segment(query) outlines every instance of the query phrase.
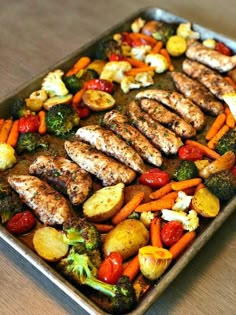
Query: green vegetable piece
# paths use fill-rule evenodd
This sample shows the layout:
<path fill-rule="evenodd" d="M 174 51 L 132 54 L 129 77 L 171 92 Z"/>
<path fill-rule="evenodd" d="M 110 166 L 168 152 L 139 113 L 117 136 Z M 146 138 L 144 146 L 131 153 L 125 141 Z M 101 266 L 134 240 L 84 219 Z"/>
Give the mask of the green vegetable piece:
<path fill-rule="evenodd" d="M 19 118 L 27 115 L 33 113 L 27 108 L 26 103 L 24 99 L 17 99 L 11 106 L 11 115 L 14 120 L 19 119 Z"/>
<path fill-rule="evenodd" d="M 177 181 L 181 181 L 193 178 L 198 177 L 198 170 L 194 162 L 189 160 L 182 160 L 175 170 L 174 175 L 173 173 L 173 178 L 177 180 Z"/>
<path fill-rule="evenodd" d="M 67 77 L 65 76 L 63 77 L 63 81 L 66 87 L 69 91 L 70 93 L 74 94 L 82 88 L 82 83 L 80 79 L 75 75 L 72 75 Z"/>
<path fill-rule="evenodd" d="M 120 46 L 117 41 L 114 40 L 109 38 L 104 40 L 99 43 L 96 49 L 96 57 L 97 59 L 108 60 L 109 58 L 112 54 L 121 55 L 122 53 L 121 47 Z"/>
<path fill-rule="evenodd" d="M 21 133 L 18 139 L 16 146 L 16 150 L 18 154 L 20 154 L 24 152 L 32 152 L 36 150 L 36 149 L 40 147 L 43 148 L 47 148 L 48 146 L 48 144 L 39 134 L 35 133 L 30 132 L 26 133 Z"/>
<path fill-rule="evenodd" d="M 215 151 L 221 155 L 222 155 L 229 151 L 233 151 L 236 155 L 236 129 L 231 129 L 221 138 L 215 148 Z"/>

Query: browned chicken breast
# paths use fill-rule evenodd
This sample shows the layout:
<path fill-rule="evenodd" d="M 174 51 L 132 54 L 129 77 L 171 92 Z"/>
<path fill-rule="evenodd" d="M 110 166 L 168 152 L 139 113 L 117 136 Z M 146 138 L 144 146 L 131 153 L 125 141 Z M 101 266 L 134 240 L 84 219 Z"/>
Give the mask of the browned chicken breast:
<path fill-rule="evenodd" d="M 211 68 L 221 72 L 226 72 L 233 69 L 236 65 L 236 55 L 232 56 L 227 56 L 213 49 L 206 47 L 201 43 L 197 41 L 196 41 L 189 45 L 189 46 L 186 51 L 186 56 L 191 59 L 197 61 L 210 67 Z"/>
<path fill-rule="evenodd" d="M 138 172 L 141 173 L 145 172 L 146 168 L 142 159 L 138 153 L 134 149 L 128 145 L 110 130 L 105 129 L 97 125 L 86 126 L 78 129 L 76 135 L 83 141 L 88 143 L 97 149 L 115 158 L 129 167 Z"/>
<path fill-rule="evenodd" d="M 214 96 L 204 85 L 197 81 L 190 78 L 183 73 L 177 72 L 171 72 L 170 74 L 174 82 L 177 89 L 178 90 L 187 98 L 188 98 L 197 105 L 204 111 L 212 115 L 217 115 L 224 110 L 224 108 L 221 102 L 217 100 Z"/>
<path fill-rule="evenodd" d="M 203 112 L 199 108 L 199 107 L 194 104 L 188 99 L 183 96 L 183 95 L 176 92 L 156 89 L 149 89 L 151 90 L 146 90 L 139 92 L 136 96 L 137 100 L 144 98 L 152 99 L 160 102 L 167 106 L 173 110 L 178 114 L 187 122 L 193 125 L 196 130 L 200 130 L 203 128 L 205 121 Z"/>
<path fill-rule="evenodd" d="M 29 170 L 30 174 L 39 175 L 50 184 L 63 193 L 67 194 L 72 204 L 77 205 L 81 203 L 86 199 L 90 192 L 92 187 L 92 181 L 90 175 L 76 164 L 69 160 L 62 157 L 38 156 L 34 162 L 30 165 Z"/>
<path fill-rule="evenodd" d="M 35 213 L 39 220 L 45 224 L 50 225 L 60 225 L 67 221 L 72 215 L 72 211 L 68 201 L 64 197 L 45 182 L 34 176 L 26 175 L 13 175 L 8 177 L 8 181 L 11 186 L 19 195 L 23 202 L 33 209 Z"/>
<path fill-rule="evenodd" d="M 195 61 L 189 60 L 190 59 L 185 59 L 183 63 L 183 71 L 192 78 L 197 80 L 210 90 L 212 94 L 213 94 L 218 98 L 223 101 L 223 95 L 227 93 L 231 93 L 236 92 L 234 88 L 219 74 L 207 67 Z"/>
<path fill-rule="evenodd" d="M 94 175 L 101 180 L 104 186 L 114 185 L 121 182 L 125 184 L 129 184 L 135 179 L 136 175 L 134 171 L 123 164 L 109 157 L 93 148 L 89 145 L 85 143 L 77 141 L 73 142 L 65 141 L 65 149 L 70 158 L 81 167 L 81 168 Z"/>
<path fill-rule="evenodd" d="M 180 138 L 176 136 L 173 132 L 163 126 L 154 120 L 147 114 L 143 111 L 140 108 L 136 102 L 132 101 L 128 107 L 128 115 L 131 121 L 139 130 L 142 133 L 156 146 L 166 154 L 176 154 L 180 146 L 184 145 L 183 144 Z"/>
<path fill-rule="evenodd" d="M 149 141 L 146 137 L 145 137 L 135 128 L 128 123 L 128 118 L 117 111 L 113 110 L 107 113 L 106 113 L 103 119 L 103 123 L 114 132 L 120 136 L 124 140 L 129 144 L 134 147 L 134 148 L 143 159 L 152 164 L 159 167 L 162 163 L 162 157 L 160 151 L 155 148 Z"/>
<path fill-rule="evenodd" d="M 140 107 L 147 113 L 155 120 L 166 126 L 171 129 L 179 136 L 185 138 L 189 138 L 193 137 L 196 133 L 196 131 L 191 124 L 190 124 L 185 121 L 175 113 L 170 111 L 163 106 L 163 105 L 156 101 L 151 99 L 141 99 L 139 103 L 140 103 Z"/>

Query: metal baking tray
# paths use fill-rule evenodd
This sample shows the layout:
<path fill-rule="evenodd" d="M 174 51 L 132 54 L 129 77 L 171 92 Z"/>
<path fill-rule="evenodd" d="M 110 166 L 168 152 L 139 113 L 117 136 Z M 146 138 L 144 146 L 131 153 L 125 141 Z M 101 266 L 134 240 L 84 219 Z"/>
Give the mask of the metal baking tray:
<path fill-rule="evenodd" d="M 179 23 L 187 20 L 160 8 L 146 8 L 136 13 L 112 28 L 108 30 L 95 40 L 80 48 L 36 77 L 32 81 L 28 82 L 6 97 L 0 100 L 0 117 L 4 118 L 9 116 L 9 110 L 11 102 L 17 98 L 27 96 L 34 90 L 38 89 L 41 84 L 43 78 L 49 71 L 57 68 L 66 69 L 70 68 L 80 56 L 87 55 L 94 59 L 95 46 L 103 39 L 112 34 L 128 30 L 132 21 L 138 17 L 148 20 L 152 19 L 159 20 L 171 23 Z M 231 201 L 226 204 L 220 212 L 218 216 L 211 221 L 204 230 L 199 233 L 196 239 L 189 249 L 182 255 L 169 271 L 165 273 L 143 298 L 136 307 L 137 308 L 128 314 L 140 315 L 145 313 L 190 261 L 218 229 L 234 211 L 236 207 L 236 195 Z M 87 297 L 71 284 L 23 243 L 18 239 L 12 235 L 0 224 L 0 237 L 41 272 L 58 287 L 81 307 L 90 314 L 103 315 L 107 313 L 100 308 Z M 207 28 L 194 23 L 194 21 L 190 21 L 194 30 L 200 33 L 202 39 L 209 38 L 214 38 L 224 42 L 234 51 L 236 51 L 236 39 L 229 38 L 222 34 L 217 33 Z"/>

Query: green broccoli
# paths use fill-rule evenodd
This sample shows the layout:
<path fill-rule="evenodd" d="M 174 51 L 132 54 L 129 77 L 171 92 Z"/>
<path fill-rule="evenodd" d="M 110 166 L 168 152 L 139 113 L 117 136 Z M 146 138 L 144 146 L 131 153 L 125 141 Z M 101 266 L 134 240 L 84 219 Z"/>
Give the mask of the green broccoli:
<path fill-rule="evenodd" d="M 219 141 L 215 148 L 215 151 L 222 155 L 228 151 L 234 151 L 232 152 L 236 153 L 236 129 L 232 129 L 226 133 Z"/>
<path fill-rule="evenodd" d="M 91 79 L 97 79 L 99 78 L 99 74 L 93 69 L 84 69 L 80 71 L 77 75 L 77 77 L 79 77 L 82 87 L 87 81 L 93 80 Z"/>
<path fill-rule="evenodd" d="M 182 160 L 175 170 L 173 176 L 173 178 L 179 181 L 185 180 L 193 178 L 198 177 L 198 170 L 194 162 L 189 160 Z"/>
<path fill-rule="evenodd" d="M 19 119 L 19 118 L 27 115 L 31 113 L 33 113 L 27 108 L 26 103 L 24 99 L 17 99 L 11 106 L 11 115 L 14 120 Z"/>
<path fill-rule="evenodd" d="M 26 133 L 21 133 L 18 139 L 16 146 L 16 151 L 19 155 L 20 154 L 24 152 L 32 152 L 36 150 L 36 149 L 40 147 L 43 148 L 47 148 L 48 146 L 48 144 L 39 134 L 35 133 L 30 132 Z"/>
<path fill-rule="evenodd" d="M 121 55 L 122 55 L 122 51 L 121 47 L 118 43 L 118 42 L 113 39 L 109 38 L 104 40 L 99 43 L 96 49 L 96 55 L 97 59 L 107 60 L 112 54 Z"/>
<path fill-rule="evenodd" d="M 79 254 L 72 248 L 69 253 L 67 257 L 62 259 L 57 266 L 60 271 L 67 277 L 71 280 L 80 285 L 86 285 L 103 294 L 109 298 L 111 308 L 113 314 L 121 314 L 125 313 L 129 311 L 135 306 L 136 302 L 136 297 L 134 289 L 127 276 L 122 276 L 119 280 L 116 285 L 112 285 L 101 281 L 96 278 L 97 274 L 97 269 L 91 261 L 87 254 Z"/>
<path fill-rule="evenodd" d="M 212 174 L 207 180 L 206 178 L 205 184 L 207 188 L 221 200 L 226 201 L 232 198 L 236 193 L 236 176 L 229 170 L 225 170 Z"/>
<path fill-rule="evenodd" d="M 70 93 L 74 94 L 82 88 L 82 83 L 80 79 L 75 75 L 70 75 L 72 76 L 65 76 L 62 78 L 64 83 L 66 87 L 69 91 Z"/>
<path fill-rule="evenodd" d="M 170 36 L 175 35 L 176 31 L 176 25 L 163 22 L 159 22 L 157 31 L 156 31 L 151 35 L 156 39 L 162 41 L 165 43 L 166 43 Z"/>
<path fill-rule="evenodd" d="M 70 132 L 74 127 L 79 125 L 80 119 L 79 115 L 74 110 L 70 105 L 63 104 L 59 104 L 52 107 L 47 111 L 46 116 L 46 121 L 47 131 L 52 134 L 59 136 L 62 136 Z"/>

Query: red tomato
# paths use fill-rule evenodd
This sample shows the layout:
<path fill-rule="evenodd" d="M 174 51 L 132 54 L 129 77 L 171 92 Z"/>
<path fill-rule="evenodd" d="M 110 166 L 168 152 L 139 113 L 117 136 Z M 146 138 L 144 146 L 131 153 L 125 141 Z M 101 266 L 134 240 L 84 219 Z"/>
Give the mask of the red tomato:
<path fill-rule="evenodd" d="M 161 230 L 161 238 L 165 246 L 169 247 L 173 245 L 182 237 L 183 233 L 184 232 L 182 223 L 178 221 L 170 221 L 163 226 Z"/>
<path fill-rule="evenodd" d="M 122 256 L 120 253 L 116 252 L 111 252 L 105 259 L 101 264 L 98 271 L 98 279 L 104 282 L 111 284 L 116 284 L 122 274 L 123 269 L 122 262 Z"/>
<path fill-rule="evenodd" d="M 203 152 L 198 148 L 191 145 L 185 145 L 179 148 L 178 153 L 179 159 L 184 160 L 190 160 L 192 161 L 201 160 L 203 156 Z"/>
<path fill-rule="evenodd" d="M 123 56 L 121 55 L 117 55 L 119 54 L 112 53 L 109 57 L 109 61 L 119 61 L 123 60 Z"/>
<path fill-rule="evenodd" d="M 23 234 L 29 232 L 34 226 L 36 222 L 34 215 L 29 211 L 28 210 L 16 214 L 9 220 L 6 227 L 9 232 L 16 235 L 19 234 Z"/>
<path fill-rule="evenodd" d="M 108 93 L 112 93 L 113 89 L 113 83 L 110 81 L 103 79 L 93 79 L 91 80 L 90 80 L 85 83 L 86 89 L 94 90 L 98 90 L 103 91 Z"/>
<path fill-rule="evenodd" d="M 37 115 L 30 115 L 22 117 L 19 120 L 19 132 L 22 133 L 33 132 L 37 132 L 39 127 L 39 119 Z"/>
<path fill-rule="evenodd" d="M 221 53 L 222 54 L 223 54 L 227 56 L 231 56 L 232 52 L 231 54 L 231 51 L 225 44 L 221 42 L 217 42 L 215 49 L 217 51 Z"/>
<path fill-rule="evenodd" d="M 235 165 L 232 169 L 232 173 L 236 176 L 236 167 Z"/>
<path fill-rule="evenodd" d="M 91 112 L 89 108 L 85 105 L 85 106 L 78 107 L 77 110 L 76 110 L 79 115 L 79 116 L 81 119 L 85 118 L 89 116 Z"/>
<path fill-rule="evenodd" d="M 142 174 L 139 179 L 139 183 L 145 185 L 146 185 L 152 188 L 156 188 L 155 189 L 163 186 L 169 182 L 170 180 L 169 174 L 157 168 L 153 168 Z"/>

